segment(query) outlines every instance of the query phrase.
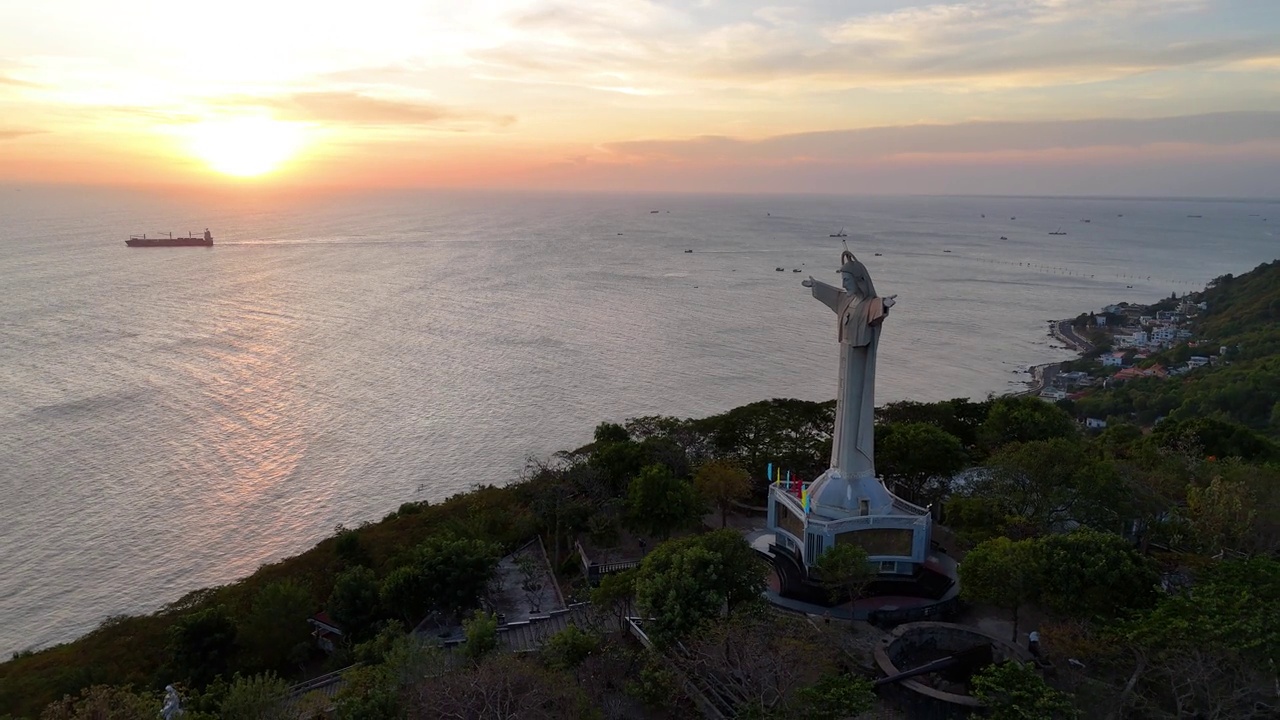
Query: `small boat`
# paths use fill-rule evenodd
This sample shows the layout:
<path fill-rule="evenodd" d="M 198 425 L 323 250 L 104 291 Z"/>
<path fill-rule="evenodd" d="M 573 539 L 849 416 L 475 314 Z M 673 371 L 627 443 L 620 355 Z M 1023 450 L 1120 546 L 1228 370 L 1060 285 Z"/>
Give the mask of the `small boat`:
<path fill-rule="evenodd" d="M 1008 237 L 1006 236 L 1000 236 L 999 240 L 1008 240 Z"/>
<path fill-rule="evenodd" d="M 1127 285 L 1126 287 L 1127 289 L 1131 289 L 1134 287 L 1131 285 Z"/>
<path fill-rule="evenodd" d="M 1189 218 L 1201 218 L 1204 216 L 1197 214 L 1190 214 L 1186 216 Z"/>
<path fill-rule="evenodd" d="M 878 257 L 882 256 L 882 253 L 876 252 L 878 253 L 874 253 L 874 256 Z"/>
<path fill-rule="evenodd" d="M 1084 219 L 1080 222 L 1088 223 L 1091 223 L 1091 219 Z"/>
<path fill-rule="evenodd" d="M 798 273 L 802 271 L 799 269 L 793 269 L 792 272 L 794 273 Z"/>
<path fill-rule="evenodd" d="M 131 236 L 126 242 L 127 247 L 213 247 L 213 238 L 207 227 L 202 237 L 193 236 L 189 232 L 187 237 L 173 237 L 172 233 L 166 233 L 164 237 L 148 237 L 144 234 Z"/>
<path fill-rule="evenodd" d="M 659 210 L 652 210 L 651 209 L 650 214 L 655 214 L 659 213 Z"/>
<path fill-rule="evenodd" d="M 1011 217 L 1010 220 L 1016 220 L 1016 217 Z"/>
<path fill-rule="evenodd" d="M 981 218 L 985 218 L 985 214 L 981 214 L 980 216 Z"/>
<path fill-rule="evenodd" d="M 693 252 L 691 249 L 686 249 L 684 252 L 684 253 L 689 254 Z"/>
<path fill-rule="evenodd" d="M 784 268 L 782 267 L 777 267 L 776 266 L 775 271 L 782 272 L 784 271 Z"/>
<path fill-rule="evenodd" d="M 1060 228 L 1056 231 L 1055 231 L 1048 233 L 1049 235 L 1062 236 L 1067 235 L 1067 233 Z"/>
<path fill-rule="evenodd" d="M 834 234 L 830 234 L 829 237 L 835 238 L 840 237 L 840 238 L 847 237 L 847 234 L 844 227 L 842 227 L 839 232 Z"/>
<path fill-rule="evenodd" d="M 943 251 L 945 253 L 951 253 L 952 251 L 948 249 Z"/>

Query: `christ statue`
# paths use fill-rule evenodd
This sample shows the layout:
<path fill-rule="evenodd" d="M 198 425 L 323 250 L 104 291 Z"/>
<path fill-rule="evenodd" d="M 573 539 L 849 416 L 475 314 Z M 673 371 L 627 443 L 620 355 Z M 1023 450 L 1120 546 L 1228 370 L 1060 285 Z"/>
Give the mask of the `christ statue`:
<path fill-rule="evenodd" d="M 837 287 L 815 280 L 811 276 L 801 284 L 811 289 L 813 296 L 833 310 L 837 317 L 837 336 L 841 350 L 836 413 L 831 466 L 846 480 L 875 478 L 874 459 L 874 388 L 876 357 L 881 325 L 897 296 L 882 298 L 877 296 L 866 267 L 847 250 L 841 256 L 842 287 Z"/>

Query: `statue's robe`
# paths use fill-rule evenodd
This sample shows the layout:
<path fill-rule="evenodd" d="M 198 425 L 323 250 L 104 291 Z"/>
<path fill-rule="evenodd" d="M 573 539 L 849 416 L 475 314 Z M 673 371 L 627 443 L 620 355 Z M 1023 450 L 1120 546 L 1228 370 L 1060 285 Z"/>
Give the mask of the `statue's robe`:
<path fill-rule="evenodd" d="M 841 353 L 835 426 L 831 464 L 845 479 L 874 478 L 874 387 L 876 358 L 881 325 L 887 313 L 882 298 L 873 295 L 868 297 L 814 280 L 811 294 L 836 312 Z"/>

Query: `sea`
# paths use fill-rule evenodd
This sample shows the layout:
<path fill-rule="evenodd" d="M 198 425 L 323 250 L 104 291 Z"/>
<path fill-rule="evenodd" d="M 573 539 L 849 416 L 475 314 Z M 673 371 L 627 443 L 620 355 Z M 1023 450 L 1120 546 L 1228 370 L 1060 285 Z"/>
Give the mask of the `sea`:
<path fill-rule="evenodd" d="M 843 243 L 867 265 L 879 294 L 898 296 L 882 332 L 876 402 L 999 395 L 1026 387 L 1029 366 L 1073 357 L 1048 336 L 1048 323 L 1120 301 L 1148 302 L 1198 289 L 1218 275 L 1242 273 L 1279 255 L 1280 205 L 1273 201 L 1000 197 L 895 197 L 546 194 L 421 191 L 283 194 L 0 186 L 0 653 L 71 641 L 115 615 L 151 612 L 196 588 L 227 583 L 309 547 L 339 526 L 377 520 L 407 501 L 437 501 L 481 484 L 504 484 L 520 478 L 528 462 L 588 443 L 597 423 L 655 414 L 697 418 L 766 398 L 831 399 L 835 392 L 838 353 L 835 316 L 800 285 L 809 276 L 835 284 Z M 123 243 L 131 233 L 202 233 L 207 226 L 216 238 L 213 248 L 131 249 Z"/>

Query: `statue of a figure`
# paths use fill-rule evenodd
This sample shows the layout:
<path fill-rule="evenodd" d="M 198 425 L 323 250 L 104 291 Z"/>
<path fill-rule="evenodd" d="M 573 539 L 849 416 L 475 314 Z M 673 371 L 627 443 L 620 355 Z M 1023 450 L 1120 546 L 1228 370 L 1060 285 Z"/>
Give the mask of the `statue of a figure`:
<path fill-rule="evenodd" d="M 167 685 L 165 688 L 164 702 L 160 711 L 160 715 L 163 720 L 174 720 L 182 714 L 179 695 L 173 685 Z"/>
<path fill-rule="evenodd" d="M 837 335 L 841 349 L 836 415 L 831 464 L 844 479 L 874 478 L 874 385 L 876 357 L 881 324 L 895 301 L 896 295 L 883 298 L 877 296 L 866 267 L 847 250 L 841 256 L 842 287 L 838 288 L 809 277 L 801 285 L 811 288 L 813 296 L 831 308 L 837 314 Z"/>

